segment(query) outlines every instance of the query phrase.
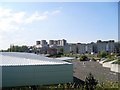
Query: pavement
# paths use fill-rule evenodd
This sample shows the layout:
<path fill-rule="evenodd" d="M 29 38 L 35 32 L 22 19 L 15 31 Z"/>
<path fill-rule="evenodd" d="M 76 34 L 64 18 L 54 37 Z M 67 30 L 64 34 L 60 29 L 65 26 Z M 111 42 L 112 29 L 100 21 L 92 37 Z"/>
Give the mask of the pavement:
<path fill-rule="evenodd" d="M 93 61 L 74 61 L 72 62 L 73 64 L 73 73 L 74 77 L 75 77 L 83 81 L 85 80 L 86 76 L 90 73 L 92 73 L 94 75 L 95 79 L 96 79 L 100 82 L 104 82 L 109 81 L 118 82 L 116 81 L 120 80 L 119 78 L 118 80 L 118 75 L 120 75 L 120 73 L 116 73 L 109 70 L 111 69 L 103 67 L 102 66 L 100 63 Z"/>

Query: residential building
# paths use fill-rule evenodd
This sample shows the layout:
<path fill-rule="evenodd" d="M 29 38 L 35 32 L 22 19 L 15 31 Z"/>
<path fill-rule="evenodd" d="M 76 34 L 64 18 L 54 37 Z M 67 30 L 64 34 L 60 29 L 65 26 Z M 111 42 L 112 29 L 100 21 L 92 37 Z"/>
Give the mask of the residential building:
<path fill-rule="evenodd" d="M 41 40 L 41 43 L 39 44 L 43 45 L 47 45 L 47 44 L 46 40 Z"/>
<path fill-rule="evenodd" d="M 76 43 L 78 44 L 74 43 L 66 43 L 68 42 L 64 39 L 60 40 L 49 40 L 49 44 L 47 44 L 46 40 L 36 41 L 36 48 L 41 50 L 38 50 L 43 52 L 44 50 L 46 51 L 49 49 L 47 48 L 57 49 L 58 53 L 59 51 L 59 49 L 62 48 L 64 49 L 64 53 L 76 53 L 80 54 L 91 53 L 91 54 L 93 53 L 97 53 L 101 51 L 109 52 L 109 53 L 113 52 L 117 52 L 114 50 L 116 50 L 117 44 L 115 44 L 114 40 L 104 41 L 99 40 L 95 43 L 93 42 L 85 44 L 87 43 Z"/>
<path fill-rule="evenodd" d="M 66 54 L 70 53 L 70 47 L 67 43 L 64 47 L 63 45 L 64 53 Z"/>
<path fill-rule="evenodd" d="M 63 46 L 67 44 L 67 41 L 64 39 L 60 40 L 49 40 L 49 45 L 53 45 L 54 44 L 58 46 Z"/>
<path fill-rule="evenodd" d="M 64 39 L 63 39 L 61 40 L 60 41 L 60 46 L 65 46 L 67 43 L 68 42 Z"/>
<path fill-rule="evenodd" d="M 36 41 L 36 45 L 40 45 L 40 41 Z"/>
<path fill-rule="evenodd" d="M 54 40 L 49 40 L 49 45 L 53 45 L 54 44 Z"/>
<path fill-rule="evenodd" d="M 104 41 L 98 40 L 96 44 L 97 46 L 97 52 L 103 51 L 108 52 L 114 52 L 114 46 L 115 48 L 114 44 L 115 46 L 114 40 Z"/>
<path fill-rule="evenodd" d="M 84 44 L 78 43 L 77 46 L 78 52 L 79 54 L 83 54 L 86 53 L 86 44 Z"/>
<path fill-rule="evenodd" d="M 76 54 L 77 50 L 77 45 L 75 44 L 68 44 L 69 46 L 70 53 Z"/>
<path fill-rule="evenodd" d="M 97 53 L 97 48 L 95 43 L 93 42 L 86 44 L 86 53 L 91 53 L 89 54 L 96 53 Z"/>

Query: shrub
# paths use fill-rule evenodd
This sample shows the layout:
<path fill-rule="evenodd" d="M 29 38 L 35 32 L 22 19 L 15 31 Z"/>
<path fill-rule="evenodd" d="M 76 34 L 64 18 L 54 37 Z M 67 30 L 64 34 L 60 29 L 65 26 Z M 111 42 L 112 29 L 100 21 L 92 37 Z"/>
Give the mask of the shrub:
<path fill-rule="evenodd" d="M 87 61 L 88 59 L 89 58 L 85 55 L 83 55 L 80 57 L 80 61 Z"/>
<path fill-rule="evenodd" d="M 100 51 L 102 52 L 98 53 L 98 56 L 102 58 L 105 58 L 107 55 L 108 54 L 104 51 Z"/>
<path fill-rule="evenodd" d="M 98 83 L 98 82 L 90 72 L 89 75 L 86 77 L 85 82 L 85 86 L 86 90 L 95 90 L 96 86 Z"/>
<path fill-rule="evenodd" d="M 119 64 L 120 66 L 120 59 L 118 59 L 118 60 L 112 63 L 113 64 Z"/>

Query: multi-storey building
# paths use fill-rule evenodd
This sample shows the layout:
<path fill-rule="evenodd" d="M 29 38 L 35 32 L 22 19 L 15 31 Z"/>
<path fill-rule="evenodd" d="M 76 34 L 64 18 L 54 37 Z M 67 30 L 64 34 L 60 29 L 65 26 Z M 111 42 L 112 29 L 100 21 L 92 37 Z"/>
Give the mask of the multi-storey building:
<path fill-rule="evenodd" d="M 63 50 L 65 54 L 70 53 L 70 47 L 67 43 L 64 47 L 63 45 L 63 49 L 65 50 Z"/>
<path fill-rule="evenodd" d="M 60 46 L 65 46 L 67 43 L 68 42 L 64 39 L 63 39 L 61 40 L 60 41 Z"/>
<path fill-rule="evenodd" d="M 108 52 L 114 52 L 114 49 L 115 45 L 114 40 L 104 41 L 98 40 L 96 44 L 97 48 L 97 52 L 103 51 Z"/>
<path fill-rule="evenodd" d="M 97 53 L 97 48 L 95 43 L 93 42 L 86 44 L 86 52 L 89 53 Z"/>
<path fill-rule="evenodd" d="M 67 44 L 69 45 L 69 49 L 70 53 L 76 54 L 77 50 L 77 45 L 75 44 Z"/>
<path fill-rule="evenodd" d="M 60 40 L 49 40 L 49 45 L 53 45 L 54 44 L 58 46 L 63 46 L 67 44 L 67 41 L 64 39 Z"/>
<path fill-rule="evenodd" d="M 114 40 L 110 40 L 108 43 L 108 51 L 110 52 L 114 52 L 115 50 L 115 44 Z"/>
<path fill-rule="evenodd" d="M 86 43 L 86 53 L 92 53 L 93 51 L 93 47 L 92 43 L 88 43 L 87 45 Z"/>
<path fill-rule="evenodd" d="M 78 43 L 77 46 L 78 52 L 79 54 L 90 53 L 96 53 L 102 51 L 109 52 L 111 52 L 109 53 L 114 52 L 115 45 L 114 47 L 115 44 L 114 41 L 115 40 L 105 41 L 98 40 L 96 43 L 92 42 L 93 43 L 84 44 Z"/>
<path fill-rule="evenodd" d="M 99 40 L 95 43 L 93 42 L 85 44 L 83 43 L 76 43 L 78 44 L 70 43 L 66 43 L 68 42 L 64 39 L 60 40 L 49 40 L 49 46 L 46 41 L 47 40 L 36 41 L 36 48 L 40 48 L 42 51 L 46 50 L 46 52 L 48 48 L 57 49 L 59 51 L 60 48 L 63 48 L 64 53 L 75 53 L 73 54 L 77 53 L 81 54 L 90 53 L 97 53 L 101 51 L 110 52 L 108 53 L 115 52 L 115 47 L 117 47 L 115 44 L 114 40 L 104 41 Z"/>
<path fill-rule="evenodd" d="M 49 45 L 53 45 L 54 44 L 54 40 L 49 40 Z"/>
<path fill-rule="evenodd" d="M 83 54 L 86 53 L 86 44 L 84 44 L 78 43 L 77 45 L 77 49 L 79 54 Z"/>
<path fill-rule="evenodd" d="M 72 43 L 68 43 L 70 44 L 67 44 L 63 46 L 60 47 L 63 47 L 64 51 L 65 54 L 70 53 L 76 54 L 77 50 L 77 45 Z"/>
<path fill-rule="evenodd" d="M 40 41 L 36 41 L 36 45 L 40 45 Z"/>
<path fill-rule="evenodd" d="M 47 45 L 47 44 L 46 40 L 41 40 L 41 43 L 39 44 L 43 45 Z"/>

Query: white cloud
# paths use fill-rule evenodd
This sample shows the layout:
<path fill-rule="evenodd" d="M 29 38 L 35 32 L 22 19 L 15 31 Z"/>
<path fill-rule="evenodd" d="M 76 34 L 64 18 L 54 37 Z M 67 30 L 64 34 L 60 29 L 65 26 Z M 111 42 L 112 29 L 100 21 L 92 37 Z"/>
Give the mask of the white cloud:
<path fill-rule="evenodd" d="M 10 9 L 2 8 L 0 6 L 0 32 L 16 30 L 20 29 L 19 25 L 25 24 L 32 23 L 35 21 L 41 21 L 47 19 L 48 15 L 48 11 L 44 12 L 43 14 L 39 14 L 37 11 L 35 12 L 31 15 L 27 16 L 27 13 L 22 11 L 16 12 L 14 10 Z"/>
<path fill-rule="evenodd" d="M 50 14 L 55 15 L 61 12 L 61 10 L 56 10 L 54 11 Z"/>
<path fill-rule="evenodd" d="M 11 15 L 11 11 L 13 10 L 9 9 L 3 9 L 1 6 L 0 8 L 0 18 L 6 16 L 10 16 Z"/>
<path fill-rule="evenodd" d="M 15 37 L 19 34 L 20 30 L 22 33 L 25 29 L 24 28 L 24 26 L 28 24 L 28 25 L 33 23 L 37 21 L 38 23 L 38 21 L 42 21 L 48 19 L 49 15 L 55 15 L 61 12 L 60 9 L 52 11 L 46 11 L 42 13 L 40 13 L 37 11 L 36 11 L 31 14 L 27 12 L 23 11 L 14 11 L 13 9 L 5 8 L 0 7 L 0 42 L 1 46 L 0 44 L 0 49 L 3 48 L 7 47 L 8 46 L 12 43 L 16 43 L 13 41 L 18 41 L 20 37 L 21 43 L 25 41 L 26 40 L 21 39 L 23 38 L 21 34 L 19 38 L 17 37 Z M 6 35 L 11 34 L 11 36 L 15 36 L 13 37 L 18 39 L 10 39 L 10 37 Z"/>
<path fill-rule="evenodd" d="M 44 15 L 38 15 L 40 14 L 36 11 L 33 15 L 27 18 L 26 17 L 25 23 L 31 23 L 35 21 L 43 20 L 47 19 L 48 16 L 47 15 L 48 12 L 44 12 Z"/>
<path fill-rule="evenodd" d="M 38 11 L 37 11 L 30 15 L 26 12 L 22 11 L 19 11 L 17 12 L 11 9 L 5 8 L 0 7 L 0 32 L 7 31 L 18 30 L 21 28 L 19 26 L 23 24 L 27 24 L 32 23 L 36 21 L 42 21 L 47 19 L 50 14 L 53 15 L 55 15 L 61 12 L 61 8 L 58 9 L 51 12 L 47 11 L 46 11 L 42 13 L 38 13 Z"/>
<path fill-rule="evenodd" d="M 49 13 L 49 11 L 46 11 L 42 14 L 44 15 L 48 15 Z"/>
<path fill-rule="evenodd" d="M 50 13 L 53 15 L 55 15 L 60 13 L 63 8 L 64 7 L 58 7 L 58 8 Z"/>
<path fill-rule="evenodd" d="M 25 15 L 25 12 L 15 12 L 11 9 L 1 8 L 0 6 L 0 32 L 5 32 L 3 31 L 7 32 L 5 31 L 19 30 L 17 29 L 20 27 L 16 26 L 22 23 L 24 19 L 23 19 Z"/>
<path fill-rule="evenodd" d="M 23 23 L 24 19 L 24 16 L 27 14 L 24 12 L 20 12 L 13 14 L 13 19 L 12 17 L 13 21 L 17 24 L 19 24 Z"/>

